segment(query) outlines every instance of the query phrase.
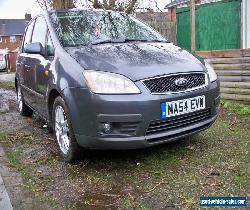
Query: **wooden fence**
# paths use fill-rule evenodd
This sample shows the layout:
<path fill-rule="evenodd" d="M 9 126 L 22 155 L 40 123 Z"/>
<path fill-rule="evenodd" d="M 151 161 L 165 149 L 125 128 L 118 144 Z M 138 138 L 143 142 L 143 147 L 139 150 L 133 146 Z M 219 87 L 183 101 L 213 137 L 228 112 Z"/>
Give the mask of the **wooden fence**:
<path fill-rule="evenodd" d="M 173 22 L 165 22 L 151 21 L 147 21 L 149 22 L 145 22 L 149 25 L 159 32 L 159 33 L 169 40 L 169 41 L 174 43 L 175 44 L 177 43 L 176 38 L 176 24 Z"/>
<path fill-rule="evenodd" d="M 16 64 L 17 52 L 9 52 L 7 56 L 8 61 L 7 64 L 8 62 L 7 69 L 10 70 L 11 72 L 15 72 L 16 70 Z"/>
<path fill-rule="evenodd" d="M 197 54 L 206 59 L 210 63 L 212 64 L 217 74 L 221 84 L 221 95 L 223 99 L 227 99 L 236 100 L 246 101 L 250 102 L 250 49 L 240 50 L 227 50 L 205 51 L 196 51 Z"/>

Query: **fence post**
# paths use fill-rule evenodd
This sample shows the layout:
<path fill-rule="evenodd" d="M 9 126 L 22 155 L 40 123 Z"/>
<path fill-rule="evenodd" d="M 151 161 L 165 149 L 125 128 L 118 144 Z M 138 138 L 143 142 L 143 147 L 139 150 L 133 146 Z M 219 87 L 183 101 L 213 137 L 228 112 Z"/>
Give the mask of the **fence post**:
<path fill-rule="evenodd" d="M 195 40 L 195 0 L 190 0 L 190 30 L 191 46 L 191 52 L 194 52 L 196 48 L 195 43 L 196 45 Z"/>

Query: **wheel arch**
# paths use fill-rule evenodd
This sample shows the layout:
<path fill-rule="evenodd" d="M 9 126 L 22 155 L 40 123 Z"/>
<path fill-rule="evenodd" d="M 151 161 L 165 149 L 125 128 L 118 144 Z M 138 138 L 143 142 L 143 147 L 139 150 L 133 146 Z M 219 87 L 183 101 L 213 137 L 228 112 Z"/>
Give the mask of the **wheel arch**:
<path fill-rule="evenodd" d="M 55 100 L 58 96 L 62 97 L 62 96 L 58 90 L 56 89 L 51 89 L 49 93 L 48 100 L 48 111 L 50 124 L 52 121 L 52 117 L 53 105 Z"/>

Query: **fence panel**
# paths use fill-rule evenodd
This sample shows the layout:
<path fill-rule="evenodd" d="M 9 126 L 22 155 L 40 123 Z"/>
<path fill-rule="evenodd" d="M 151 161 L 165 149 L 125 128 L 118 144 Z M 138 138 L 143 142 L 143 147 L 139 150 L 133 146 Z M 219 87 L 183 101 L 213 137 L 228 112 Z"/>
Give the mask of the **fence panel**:
<path fill-rule="evenodd" d="M 196 50 L 208 50 L 231 49 L 239 49 L 241 44 L 241 0 L 225 0 L 223 1 L 199 5 L 196 6 Z M 186 49 L 190 49 L 190 11 L 188 7 L 183 8 L 177 8 L 177 41 L 179 46 Z"/>
<path fill-rule="evenodd" d="M 156 30 L 162 35 L 169 40 L 169 41 L 174 43 L 174 44 L 178 43 L 176 41 L 176 26 L 174 22 L 160 22 L 154 21 L 150 21 L 146 23 L 148 24 Z"/>
<path fill-rule="evenodd" d="M 8 68 L 11 72 L 15 72 L 16 68 L 16 64 L 17 52 L 9 52 L 8 57 Z"/>
<path fill-rule="evenodd" d="M 224 99 L 238 100 L 250 102 L 250 49 L 243 49 L 241 50 L 227 50 L 205 51 L 196 51 L 197 54 L 204 58 L 213 65 L 214 68 L 218 75 L 221 85 L 221 97 Z"/>

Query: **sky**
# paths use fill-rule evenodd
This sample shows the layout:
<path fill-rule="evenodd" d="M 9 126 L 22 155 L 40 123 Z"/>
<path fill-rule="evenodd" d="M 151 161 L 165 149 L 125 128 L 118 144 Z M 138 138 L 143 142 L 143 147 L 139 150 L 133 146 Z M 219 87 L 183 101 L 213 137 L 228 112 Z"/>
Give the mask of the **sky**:
<path fill-rule="evenodd" d="M 26 12 L 32 14 L 32 17 L 41 12 L 41 10 L 35 0 L 0 0 L 0 19 L 23 19 Z"/>
<path fill-rule="evenodd" d="M 37 5 L 36 0 L 0 0 L 0 19 L 23 19 L 26 12 L 27 13 L 32 14 L 32 18 L 33 17 L 38 14 L 42 11 L 38 4 Z M 162 11 L 166 4 L 170 2 L 170 0 L 154 0 L 158 2 L 158 6 Z M 148 4 L 149 1 L 153 1 L 151 0 L 142 0 L 144 5 Z"/>

